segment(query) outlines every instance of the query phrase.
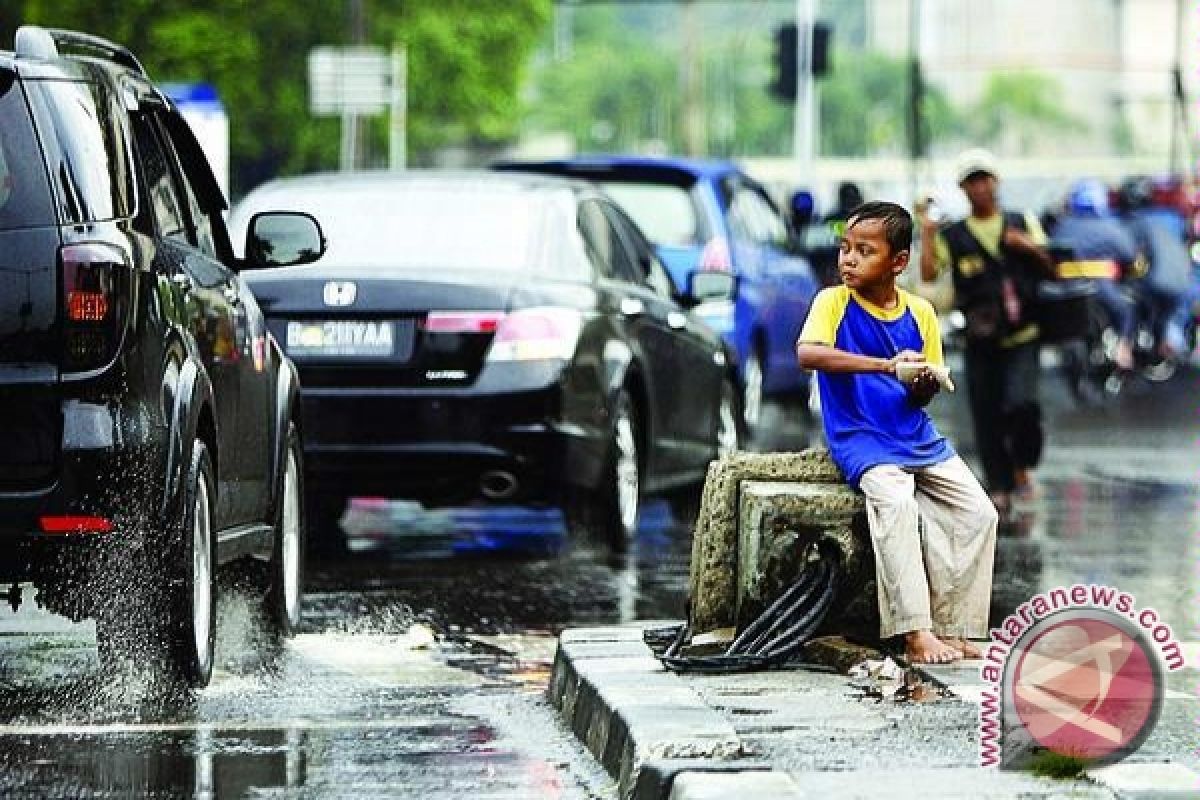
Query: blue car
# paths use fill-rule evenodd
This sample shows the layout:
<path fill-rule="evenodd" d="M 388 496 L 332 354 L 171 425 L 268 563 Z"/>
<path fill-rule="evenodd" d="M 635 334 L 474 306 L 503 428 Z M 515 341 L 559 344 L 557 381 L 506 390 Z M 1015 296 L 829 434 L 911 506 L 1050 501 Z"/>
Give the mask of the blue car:
<path fill-rule="evenodd" d="M 655 245 L 660 258 L 679 287 L 688 288 L 696 271 L 728 271 L 736 277 L 733 295 L 728 301 L 705 303 L 692 311 L 720 334 L 736 360 L 745 432 L 752 435 L 760 424 L 764 398 L 807 395 L 808 375 L 798 364 L 793 347 L 820 283 L 807 259 L 798 253 L 790 226 L 765 189 L 731 162 L 678 158 L 629 156 L 582 156 L 569 159 L 537 162 L 501 162 L 494 169 L 567 175 L 596 182 L 622 206 Z"/>

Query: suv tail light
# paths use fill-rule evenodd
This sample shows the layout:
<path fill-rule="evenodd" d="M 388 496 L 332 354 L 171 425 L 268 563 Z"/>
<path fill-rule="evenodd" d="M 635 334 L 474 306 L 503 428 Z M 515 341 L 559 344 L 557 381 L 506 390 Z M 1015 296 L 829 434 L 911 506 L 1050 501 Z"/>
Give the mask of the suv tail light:
<path fill-rule="evenodd" d="M 570 360 L 574 354 L 583 323 L 583 316 L 579 311 L 560 308 L 530 308 L 509 313 L 499 320 L 487 359 L 491 362 L 501 362 L 547 360 Z"/>
<path fill-rule="evenodd" d="M 59 250 L 60 273 L 62 277 L 62 306 L 64 310 L 64 370 L 70 372 L 86 371 L 105 367 L 114 356 L 120 337 L 120 323 L 124 313 L 124 298 L 130 282 L 132 269 L 129 258 L 123 250 L 111 244 L 93 242 L 63 245 Z"/>
<path fill-rule="evenodd" d="M 732 271 L 732 261 L 727 240 L 722 237 L 715 237 L 708 241 L 703 250 L 698 265 L 700 270 L 709 271 Z"/>

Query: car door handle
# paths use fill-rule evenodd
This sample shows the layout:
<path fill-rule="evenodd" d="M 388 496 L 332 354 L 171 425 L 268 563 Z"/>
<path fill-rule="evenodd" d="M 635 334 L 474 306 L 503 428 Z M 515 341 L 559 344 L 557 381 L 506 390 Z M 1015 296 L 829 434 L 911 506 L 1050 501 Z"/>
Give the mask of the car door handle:
<path fill-rule="evenodd" d="M 619 308 L 621 313 L 626 316 L 637 316 L 645 313 L 645 307 L 642 301 L 635 298 L 625 297 L 620 300 Z"/>
<path fill-rule="evenodd" d="M 688 320 L 685 314 L 677 311 L 670 311 L 667 315 L 666 320 L 669 327 L 675 330 L 681 330 L 686 329 Z"/>

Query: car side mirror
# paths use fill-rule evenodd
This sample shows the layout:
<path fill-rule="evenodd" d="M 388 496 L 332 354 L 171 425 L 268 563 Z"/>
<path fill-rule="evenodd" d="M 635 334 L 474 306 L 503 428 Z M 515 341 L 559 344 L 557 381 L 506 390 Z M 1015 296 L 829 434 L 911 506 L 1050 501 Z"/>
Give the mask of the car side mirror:
<path fill-rule="evenodd" d="M 309 214 L 298 212 L 272 212 L 257 213 L 251 218 L 247 230 L 244 267 L 251 269 L 288 266 L 310 263 L 317 260 L 325 253 L 326 243 L 318 221 Z"/>
<path fill-rule="evenodd" d="M 735 295 L 736 285 L 736 278 L 731 272 L 714 270 L 699 270 L 689 273 L 687 281 L 687 296 L 692 304 L 699 304 L 705 302 L 731 299 Z"/>

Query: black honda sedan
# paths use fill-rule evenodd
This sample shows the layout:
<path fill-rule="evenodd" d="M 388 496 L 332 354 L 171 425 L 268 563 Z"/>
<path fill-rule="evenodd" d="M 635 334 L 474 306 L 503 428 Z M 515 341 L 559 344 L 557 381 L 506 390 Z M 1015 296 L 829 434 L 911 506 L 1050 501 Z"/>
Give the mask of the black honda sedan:
<path fill-rule="evenodd" d="M 330 535 L 346 494 L 376 493 L 439 502 L 552 503 L 578 513 L 619 550 L 634 535 L 640 498 L 649 492 L 679 497 L 697 491 L 711 459 L 738 446 L 736 397 L 730 363 L 718 337 L 687 310 L 708 296 L 728 297 L 727 274 L 702 275 L 686 295 L 677 289 L 637 226 L 600 191 L 587 183 L 553 177 L 475 172 L 414 171 L 405 173 L 336 173 L 273 181 L 248 194 L 230 220 L 236 242 L 258 212 L 283 204 L 319 216 L 328 241 L 328 252 L 314 264 L 246 274 L 273 332 L 297 365 L 301 380 L 310 529 Z"/>

